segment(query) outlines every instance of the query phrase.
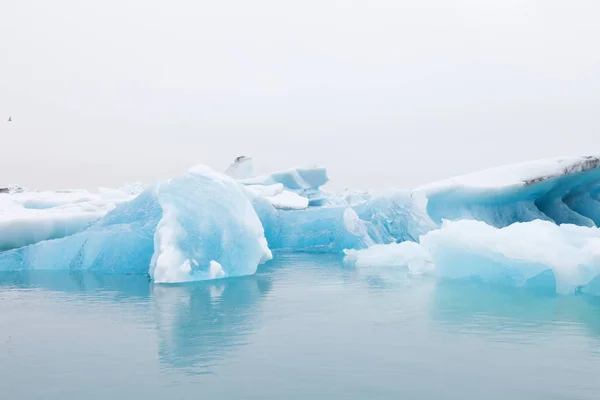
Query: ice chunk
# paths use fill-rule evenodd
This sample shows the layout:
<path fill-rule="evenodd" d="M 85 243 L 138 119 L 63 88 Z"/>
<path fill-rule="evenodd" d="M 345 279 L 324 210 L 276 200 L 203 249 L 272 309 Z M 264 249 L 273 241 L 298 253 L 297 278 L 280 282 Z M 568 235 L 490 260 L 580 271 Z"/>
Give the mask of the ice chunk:
<path fill-rule="evenodd" d="M 306 209 L 309 205 L 309 199 L 301 196 L 295 193 L 285 190 L 284 191 L 274 196 L 269 196 L 265 199 L 274 207 L 278 209 L 290 209 L 301 210 Z"/>
<path fill-rule="evenodd" d="M 248 185 L 270 185 L 279 183 L 284 185 L 285 188 L 293 190 L 306 190 L 311 189 L 315 190 L 326 184 L 329 180 L 327 174 L 326 169 L 321 167 L 310 167 L 306 168 L 295 168 L 279 171 L 266 175 L 240 180 L 241 183 Z"/>
<path fill-rule="evenodd" d="M 364 203 L 370 200 L 374 197 L 374 193 L 367 191 L 363 191 L 349 190 L 347 189 L 341 193 L 334 195 L 330 196 L 325 199 L 323 206 L 329 207 L 342 206 L 352 206 Z"/>
<path fill-rule="evenodd" d="M 258 176 L 254 176 L 254 170 L 251 158 L 242 157 L 238 157 L 232 165 L 228 169 L 226 173 L 236 179 L 242 184 L 248 186 L 253 197 L 260 196 L 261 188 L 281 188 L 280 192 L 268 196 L 263 194 L 263 197 L 272 197 L 267 200 L 273 205 L 278 208 L 285 209 L 303 209 L 309 206 L 321 206 L 326 203 L 329 195 L 320 188 L 328 182 L 326 168 L 316 167 L 294 168 L 274 172 L 266 175 Z M 290 194 L 294 192 L 297 196 Z M 307 205 L 302 205 L 307 201 Z"/>
<path fill-rule="evenodd" d="M 557 225 L 551 222 L 540 220 L 524 223 L 516 223 L 504 228 L 496 228 L 479 221 L 464 220 L 460 221 L 445 221 L 440 229 L 431 231 L 420 238 L 420 250 L 416 252 L 413 245 L 392 245 L 376 247 L 356 252 L 347 251 L 348 261 L 357 264 L 382 265 L 386 266 L 393 262 L 398 265 L 409 265 L 421 257 L 424 263 L 431 262 L 435 265 L 435 274 L 439 277 L 449 279 L 470 280 L 474 279 L 490 283 L 535 288 L 566 294 L 591 285 L 589 291 L 593 291 L 594 281 L 599 279 L 600 269 L 600 229 L 593 227 L 583 227 L 569 224 Z"/>
<path fill-rule="evenodd" d="M 432 273 L 434 268 L 429 252 L 422 246 L 412 240 L 399 243 L 383 244 L 378 244 L 362 250 L 350 249 L 343 250 L 345 254 L 344 261 L 346 264 L 362 268 L 367 267 L 408 267 L 412 274 L 419 274 Z"/>
<path fill-rule="evenodd" d="M 98 194 L 85 191 L 35 192 L 24 191 L 0 196 L 0 251 L 16 248 L 46 240 L 68 236 L 80 231 L 103 216 L 118 204 L 131 200 L 134 196 L 119 190 L 105 191 L 100 190 Z"/>
<path fill-rule="evenodd" d="M 561 157 L 530 161 L 491 168 L 452 178 L 428 184 L 418 188 L 425 191 L 430 195 L 436 193 L 453 191 L 457 189 L 502 190 L 527 186 L 554 178 L 586 171 L 596 169 L 600 166 L 600 158 L 593 156 L 577 156 L 573 157 Z"/>
<path fill-rule="evenodd" d="M 211 279 L 215 277 L 233 276 L 253 274 L 256 270 L 258 264 L 271 258 L 262 226 L 250 202 L 245 196 L 238 184 L 231 178 L 214 172 L 205 167 L 194 167 L 184 179 L 174 179 L 157 187 L 158 199 L 164 214 L 158 225 L 155 236 L 154 255 L 150 265 L 150 274 L 158 282 L 179 282 L 189 280 Z M 220 265 L 220 273 L 215 273 L 216 264 Z"/>
<path fill-rule="evenodd" d="M 440 223 L 442 219 L 472 219 L 481 220 L 497 227 L 504 227 L 516 222 L 525 222 L 537 219 L 552 221 L 558 224 L 566 223 L 587 226 L 595 226 L 599 218 L 597 205 L 600 179 L 600 158 L 591 156 L 584 157 L 568 157 L 534 161 L 490 169 L 426 185 L 415 190 L 425 195 L 428 199 L 427 209 L 430 216 L 435 222 Z"/>
<path fill-rule="evenodd" d="M 343 221 L 344 227 L 348 233 L 352 235 L 358 239 L 361 243 L 361 247 L 366 247 L 371 246 L 375 243 L 369 234 L 369 226 L 367 222 L 362 220 L 358 215 L 354 209 L 350 208 L 345 208 L 343 215 Z"/>
<path fill-rule="evenodd" d="M 254 170 L 254 166 L 252 158 L 241 156 L 235 159 L 233 164 L 230 165 L 226 171 L 225 174 L 235 179 L 245 179 L 250 178 L 255 176 Z"/>
<path fill-rule="evenodd" d="M 31 269 L 59 269 L 96 270 L 108 273 L 148 273 L 158 282 L 176 282 L 253 274 L 258 264 L 272 258 L 260 222 L 250 202 L 240 187 L 233 179 L 213 171 L 206 167 L 198 166 L 185 175 L 150 187 L 132 201 L 121 204 L 96 223 L 81 232 L 61 239 L 41 242 L 36 244 L 0 253 L 0 270 Z"/>
<path fill-rule="evenodd" d="M 244 188 L 252 199 L 258 197 L 272 197 L 282 193 L 284 190 L 283 184 L 279 183 L 278 184 L 266 185 L 253 185 L 245 186 Z"/>
<path fill-rule="evenodd" d="M 306 209 L 309 205 L 309 199 L 288 190 L 285 190 L 283 184 L 274 184 L 265 186 L 261 185 L 251 185 L 245 187 L 247 195 L 253 200 L 253 199 L 261 197 L 268 201 L 272 206 L 278 209 Z"/>
<path fill-rule="evenodd" d="M 288 251 L 315 252 L 341 252 L 345 249 L 355 249 L 364 248 L 374 243 L 388 243 L 407 240 L 416 240 L 418 236 L 436 227 L 428 217 L 421 202 L 408 191 L 395 191 L 376 195 L 370 200 L 353 206 L 321 207 L 310 207 L 305 210 L 278 210 L 262 197 L 254 199 L 253 204 L 263 224 L 270 248 Z"/>

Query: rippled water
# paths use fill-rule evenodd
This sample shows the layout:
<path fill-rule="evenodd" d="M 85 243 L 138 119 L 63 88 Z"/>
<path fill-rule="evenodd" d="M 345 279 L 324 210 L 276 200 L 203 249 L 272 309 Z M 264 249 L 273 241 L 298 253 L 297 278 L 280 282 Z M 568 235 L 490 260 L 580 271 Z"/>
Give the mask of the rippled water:
<path fill-rule="evenodd" d="M 438 284 L 426 278 L 408 278 L 401 269 L 356 269 L 344 267 L 337 257 L 279 256 L 276 261 L 261 267 L 255 276 L 183 285 L 154 285 L 142 276 L 105 276 L 77 273 L 40 272 L 0 275 L 0 392 L 5 399 L 243 399 L 600 399 L 600 302 L 584 296 L 545 297 L 514 290 L 508 291 L 470 284 Z"/>

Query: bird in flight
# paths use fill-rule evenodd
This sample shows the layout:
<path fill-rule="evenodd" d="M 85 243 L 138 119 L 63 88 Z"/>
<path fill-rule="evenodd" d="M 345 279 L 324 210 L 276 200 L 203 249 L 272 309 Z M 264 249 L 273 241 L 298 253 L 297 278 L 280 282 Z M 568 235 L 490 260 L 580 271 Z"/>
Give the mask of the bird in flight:
<path fill-rule="evenodd" d="M 9 122 L 11 122 L 12 121 L 11 116 L 9 116 L 8 121 Z"/>

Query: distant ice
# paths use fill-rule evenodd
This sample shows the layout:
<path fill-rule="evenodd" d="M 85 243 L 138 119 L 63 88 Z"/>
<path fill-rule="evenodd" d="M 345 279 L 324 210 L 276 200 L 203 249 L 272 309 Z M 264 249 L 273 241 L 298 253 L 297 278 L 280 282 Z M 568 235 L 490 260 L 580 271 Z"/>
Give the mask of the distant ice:
<path fill-rule="evenodd" d="M 427 192 L 428 196 L 440 192 L 446 192 L 459 189 L 486 190 L 505 190 L 517 187 L 521 187 L 563 176 L 591 170 L 600 167 L 600 158 L 595 156 L 576 156 L 572 157 L 559 157 L 505 165 L 475 172 L 424 185 L 415 190 Z"/>
<path fill-rule="evenodd" d="M 254 164 L 252 158 L 241 156 L 236 158 L 232 164 L 228 168 L 225 172 L 225 174 L 235 179 L 244 179 L 251 178 L 255 176 L 254 168 Z"/>
<path fill-rule="evenodd" d="M 123 190 L 117 189 L 99 189 L 99 193 L 92 193 L 85 191 L 67 191 L 49 192 L 17 191 L 0 195 L 0 251 L 16 248 L 46 240 L 68 236 L 80 231 L 102 217 L 119 204 L 133 199 L 137 194 L 130 186 Z"/>

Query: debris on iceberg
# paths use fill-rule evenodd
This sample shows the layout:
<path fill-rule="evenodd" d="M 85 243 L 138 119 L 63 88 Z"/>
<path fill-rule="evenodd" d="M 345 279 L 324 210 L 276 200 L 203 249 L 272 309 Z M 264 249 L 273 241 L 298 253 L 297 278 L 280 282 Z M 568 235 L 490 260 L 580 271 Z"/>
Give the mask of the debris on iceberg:
<path fill-rule="evenodd" d="M 206 167 L 199 166 L 191 169 L 186 175 L 153 185 L 131 201 L 119 205 L 94 224 L 80 232 L 60 239 L 50 240 L 0 253 L 0 270 L 37 269 L 97 270 L 107 273 L 148 273 L 157 282 L 178 282 L 254 274 L 259 263 L 264 262 L 272 257 L 265 238 L 262 226 L 250 202 L 238 184 L 230 177 L 214 172 Z"/>
<path fill-rule="evenodd" d="M 415 192 L 423 193 L 428 199 L 427 210 L 430 217 L 438 224 L 444 219 L 456 220 L 471 219 L 483 221 L 496 227 L 505 227 L 516 222 L 526 222 L 541 219 L 561 224 L 566 223 L 585 226 L 600 226 L 600 158 L 593 156 L 565 157 L 533 161 L 493 168 L 429 184 L 416 189 Z"/>
<path fill-rule="evenodd" d="M 228 168 L 225 172 L 225 174 L 235 179 L 242 179 L 251 178 L 255 176 L 254 170 L 254 166 L 252 158 L 241 156 L 236 158 L 232 164 Z"/>
<path fill-rule="evenodd" d="M 433 269 L 429 271 L 441 278 L 455 280 L 475 280 L 495 284 L 523 287 L 564 294 L 580 291 L 596 294 L 592 282 L 600 278 L 600 228 L 585 227 L 568 224 L 558 225 L 548 221 L 540 220 L 524 223 L 516 223 L 504 228 L 496 228 L 481 221 L 464 220 L 460 221 L 444 221 L 441 228 L 421 236 L 419 243 L 405 243 L 383 246 L 375 246 L 365 250 L 346 250 L 346 261 L 357 266 L 380 266 L 401 265 L 423 272 L 423 266 L 433 265 Z"/>

